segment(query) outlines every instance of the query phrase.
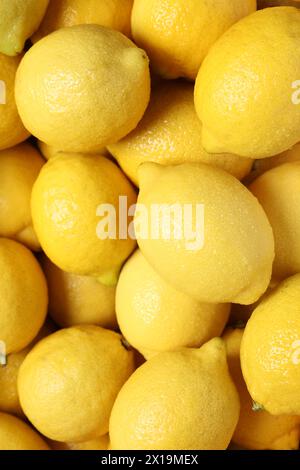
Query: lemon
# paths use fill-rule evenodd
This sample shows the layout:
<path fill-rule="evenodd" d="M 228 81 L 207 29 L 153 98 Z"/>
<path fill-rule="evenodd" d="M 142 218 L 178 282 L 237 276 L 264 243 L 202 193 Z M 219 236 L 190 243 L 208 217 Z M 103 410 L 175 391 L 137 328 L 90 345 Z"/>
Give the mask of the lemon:
<path fill-rule="evenodd" d="M 103 1 L 95 0 L 51 0 L 49 7 L 39 29 L 32 38 L 34 42 L 54 31 L 61 28 L 82 24 L 98 24 L 121 32 L 128 36 L 131 29 L 130 22 L 133 0 L 107 0 Z"/>
<path fill-rule="evenodd" d="M 262 410 L 258 411 L 253 411 L 253 402 L 246 387 L 242 374 L 240 364 L 240 346 L 243 335 L 243 329 L 233 329 L 229 328 L 223 337 L 226 344 L 229 369 L 232 377 L 239 393 L 241 408 L 239 421 L 232 439 L 234 443 L 244 448 L 252 450 L 289 450 L 298 449 L 300 436 L 300 418 L 296 416 L 273 416 L 267 412 Z"/>
<path fill-rule="evenodd" d="M 19 419 L 11 415 L 4 413 L 0 413 L 0 450 L 50 450 L 50 449 L 44 440 L 40 437 L 38 433 L 34 431 L 31 427 Z"/>
<path fill-rule="evenodd" d="M 259 176 L 263 173 L 269 170 L 285 163 L 288 163 L 300 161 L 300 142 L 290 149 L 275 156 L 263 159 L 260 159 L 256 161 L 253 168 L 254 170 L 253 172 L 255 177 Z"/>
<path fill-rule="evenodd" d="M 138 185 L 138 166 L 147 161 L 155 162 L 164 165 L 169 165 L 187 162 L 203 162 L 217 166 L 232 174 L 239 179 L 243 178 L 251 171 L 253 160 L 227 154 L 208 154 L 203 148 L 201 141 L 201 131 L 202 127 L 195 111 L 193 95 L 193 84 L 181 82 L 161 82 L 153 89 L 149 107 L 135 130 L 118 142 L 109 146 L 109 151 L 118 161 L 123 170 L 136 185 Z"/>
<path fill-rule="evenodd" d="M 9 57 L 0 53 L 0 67 L 1 71 L 0 84 L 0 150 L 15 146 L 28 138 L 30 134 L 25 128 L 19 116 L 16 105 L 14 92 L 16 72 L 21 59 L 18 57 Z"/>
<path fill-rule="evenodd" d="M 274 244 L 272 231 L 266 216 L 258 202 L 248 190 L 232 176 L 222 170 L 204 164 L 186 163 L 181 165 L 164 167 L 153 163 L 144 163 L 140 168 L 140 192 L 137 203 L 145 209 L 136 211 L 135 226 L 139 247 L 148 261 L 162 277 L 176 288 L 201 302 L 216 303 L 232 302 L 244 304 L 250 304 L 256 301 L 268 287 L 274 255 Z M 144 214 L 149 218 L 149 230 L 145 230 Z M 160 211 L 153 211 L 156 206 Z"/>
<path fill-rule="evenodd" d="M 17 352 L 24 348 L 34 339 L 44 322 L 47 310 L 47 290 L 46 281 L 42 271 L 37 261 L 30 251 L 22 245 L 14 241 L 0 237 L 0 271 L 2 275 L 0 287 L 0 341 L 4 341 L 6 348 L 6 353 Z"/>
<path fill-rule="evenodd" d="M 300 141 L 300 107 L 298 103 L 299 86 L 297 81 L 300 75 L 300 11 L 292 7 L 276 7 L 258 11 L 241 20 L 230 28 L 210 50 L 198 74 L 195 89 L 195 100 L 196 110 L 203 124 L 202 141 L 204 148 L 209 152 L 228 152 L 255 159 L 273 156 L 290 148 Z"/>
<path fill-rule="evenodd" d="M 300 275 L 298 274 L 282 282 L 268 297 L 263 300 L 254 311 L 246 326 L 241 347 L 241 362 L 243 375 L 252 398 L 268 412 L 275 415 L 285 414 L 290 415 L 300 415 L 300 400 L 299 395 L 300 373 L 300 317 L 299 313 L 300 295 Z"/>
<path fill-rule="evenodd" d="M 40 140 L 53 147 L 69 152 L 82 152 L 87 153 L 99 151 L 103 147 L 120 139 L 134 129 L 142 117 L 149 101 L 150 93 L 150 78 L 148 60 L 145 52 L 137 47 L 127 38 L 119 32 L 97 25 L 78 25 L 56 31 L 35 44 L 25 55 L 19 67 L 16 79 L 16 100 L 19 112 L 26 128 Z"/>
<path fill-rule="evenodd" d="M 22 52 L 25 42 L 38 28 L 45 14 L 49 1 L 50 0 L 1 0 L 0 5 L 0 52 L 12 56 Z"/>
<path fill-rule="evenodd" d="M 113 233 L 103 234 L 104 230 L 99 233 L 98 228 L 104 218 L 97 215 L 99 207 L 103 204 L 109 204 L 115 208 L 118 216 L 119 196 L 127 197 L 128 207 L 135 203 L 136 197 L 134 189 L 117 166 L 109 160 L 99 155 L 64 154 L 49 160 L 43 168 L 33 187 L 32 196 L 32 215 L 34 226 L 39 240 L 44 251 L 54 264 L 65 271 L 80 275 L 89 275 L 99 278 L 104 284 L 115 284 L 121 265 L 134 249 L 136 241 L 129 237 L 122 239 L 119 235 L 119 225 L 117 221 L 115 238 Z"/>
<path fill-rule="evenodd" d="M 168 78 L 186 77 L 195 80 L 200 65 L 213 43 L 235 22 L 256 10 L 256 0 L 233 0 L 229 2 L 225 0 L 169 0 L 135 0 L 132 13 L 132 32 L 135 42 L 146 50 L 150 58 L 155 71 Z"/>
<path fill-rule="evenodd" d="M 273 229 L 275 241 L 275 258 L 273 268 L 273 275 L 275 279 L 281 280 L 300 271 L 300 230 L 299 213 L 300 195 L 298 190 L 300 182 L 300 162 L 294 162 L 281 165 L 266 172 L 254 181 L 249 187 L 252 192 L 258 199 L 266 213 Z"/>
<path fill-rule="evenodd" d="M 29 351 L 31 350 L 34 344 L 44 337 L 55 331 L 54 327 L 48 320 L 42 328 L 31 344 L 19 352 L 9 354 L 7 357 L 5 366 L 0 367 L 0 410 L 4 412 L 23 417 L 24 415 L 20 405 L 17 387 L 17 378 L 20 367 Z"/>
<path fill-rule="evenodd" d="M 99 437 L 86 442 L 76 443 L 65 443 L 54 441 L 50 442 L 51 448 L 54 450 L 73 450 L 71 451 L 78 450 L 106 450 L 108 449 L 109 441 L 109 437 L 107 433 L 106 435 L 102 436 Z"/>
<path fill-rule="evenodd" d="M 65 442 L 84 442 L 107 433 L 110 413 L 115 399 L 123 384 L 133 372 L 134 364 L 134 358 L 133 353 L 127 350 L 122 343 L 121 335 L 97 326 L 86 325 L 73 327 L 56 332 L 38 343 L 25 359 L 20 369 L 18 379 L 18 387 L 21 405 L 26 416 L 40 432 L 50 439 Z"/>
<path fill-rule="evenodd" d="M 35 148 L 28 143 L 23 143 L 13 148 L 0 151 L 0 236 L 5 237 L 12 238 L 24 243 L 30 248 L 35 250 L 39 250 L 39 244 L 33 229 L 31 215 L 30 202 L 32 187 L 44 163 L 43 159 Z"/>
<path fill-rule="evenodd" d="M 153 353 L 173 350 L 182 347 L 198 347 L 212 338 L 221 334 L 228 319 L 230 308 L 230 304 L 202 304 L 188 296 L 176 290 L 159 276 L 148 263 L 139 250 L 127 262 L 122 271 L 117 285 L 116 306 L 118 323 L 124 336 L 131 345 L 143 353 L 147 350 L 146 356 L 150 357 Z"/>
<path fill-rule="evenodd" d="M 71 274 L 61 270 L 52 263 L 49 259 L 44 257 L 42 264 L 48 285 L 49 293 L 49 313 L 56 323 L 62 327 L 66 327 L 81 324 L 96 324 L 105 328 L 116 328 L 115 301 L 115 288 L 103 285 L 94 278 L 87 276 L 80 276 Z"/>
<path fill-rule="evenodd" d="M 237 392 L 228 373 L 225 345 L 221 339 L 215 338 L 198 349 L 182 349 L 178 351 L 161 353 L 152 358 L 139 368 L 135 372 L 122 388 L 115 402 L 110 419 L 110 429 L 111 449 L 116 450 L 144 450 L 148 449 L 157 450 L 221 450 L 227 448 L 238 420 L 239 410 L 239 401 Z"/>

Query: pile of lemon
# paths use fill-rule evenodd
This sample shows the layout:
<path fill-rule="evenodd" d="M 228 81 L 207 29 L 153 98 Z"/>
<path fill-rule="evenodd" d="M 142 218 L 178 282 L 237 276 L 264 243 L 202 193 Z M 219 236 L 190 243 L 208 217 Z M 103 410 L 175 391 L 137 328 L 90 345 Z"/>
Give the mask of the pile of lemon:
<path fill-rule="evenodd" d="M 210 0 L 0 0 L 0 429 L 0 449 L 67 450 L 221 450 L 229 448 L 298 450 L 300 435 L 300 11 L 294 1 Z M 190 232 L 183 231 L 175 211 L 190 207 Z M 103 208 L 114 209 L 105 220 Z M 154 220 L 153 207 L 161 209 Z M 191 233 L 199 243 L 192 244 Z"/>

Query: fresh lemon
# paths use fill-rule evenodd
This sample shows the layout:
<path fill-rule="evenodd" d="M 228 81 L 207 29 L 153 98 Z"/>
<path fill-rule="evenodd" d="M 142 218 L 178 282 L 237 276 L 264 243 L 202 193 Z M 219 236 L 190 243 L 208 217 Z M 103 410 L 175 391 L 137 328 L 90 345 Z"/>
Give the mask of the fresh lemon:
<path fill-rule="evenodd" d="M 88 451 L 95 450 L 108 450 L 109 442 L 109 435 L 107 434 L 94 439 L 93 439 L 89 441 L 77 443 L 64 443 L 56 441 L 54 441 L 50 442 L 51 448 L 54 450 L 72 450 L 70 451 L 79 450 L 85 450 L 83 451 L 90 450 Z"/>
<path fill-rule="evenodd" d="M 243 375 L 252 398 L 256 402 L 271 414 L 278 415 L 284 414 L 291 415 L 300 415 L 300 399 L 299 395 L 300 377 L 300 316 L 299 312 L 300 298 L 300 275 L 298 274 L 283 282 L 262 301 L 254 311 L 246 326 L 241 347 L 241 362 Z"/>
<path fill-rule="evenodd" d="M 80 276 L 71 274 L 61 270 L 45 257 L 42 264 L 48 285 L 49 293 L 49 313 L 56 323 L 62 327 L 66 327 L 81 324 L 95 324 L 107 328 L 116 328 L 115 299 L 115 288 L 103 285 L 94 278 L 89 276 Z"/>
<path fill-rule="evenodd" d="M 25 128 L 19 116 L 16 105 L 14 92 L 16 72 L 21 59 L 18 57 L 9 57 L 0 53 L 0 67 L 1 71 L 0 82 L 0 150 L 12 147 L 22 142 L 28 138 L 30 134 Z"/>
<path fill-rule="evenodd" d="M 1 0 L 0 5 L 0 52 L 8 55 L 13 56 L 21 52 L 24 48 L 25 41 L 37 30 L 45 14 L 49 1 L 50 0 Z"/>
<path fill-rule="evenodd" d="M 119 168 L 112 162 L 104 157 L 97 155 L 64 154 L 49 160 L 43 168 L 33 187 L 32 196 L 32 218 L 37 235 L 43 249 L 52 262 L 65 271 L 81 275 L 90 275 L 98 278 L 105 284 L 115 284 L 121 265 L 131 253 L 135 246 L 135 240 L 128 237 L 123 239 L 119 237 L 118 209 L 120 196 L 127 197 L 128 208 L 136 202 L 136 195 L 133 188 Z M 104 215 L 98 215 L 98 209 L 102 204 L 109 205 L 116 209 L 116 236 L 112 233 L 104 234 L 104 230 L 98 231 L 99 224 L 103 222 Z"/>
<path fill-rule="evenodd" d="M 152 163 L 145 163 L 139 169 L 141 191 L 137 200 L 144 210 L 136 210 L 135 225 L 139 247 L 148 261 L 162 277 L 176 288 L 201 302 L 216 303 L 230 302 L 248 304 L 255 302 L 266 290 L 270 281 L 274 251 L 274 244 L 272 230 L 265 214 L 256 199 L 237 179 L 222 170 L 208 165 L 187 163 L 182 165 L 165 167 Z M 145 214 L 149 219 L 149 229 L 145 230 Z M 157 206 L 160 211 L 153 211 Z"/>
<path fill-rule="evenodd" d="M 184 349 L 174 352 L 167 352 L 161 353 L 152 358 L 139 368 L 135 372 L 122 388 L 115 402 L 110 419 L 110 429 L 111 449 L 116 450 L 144 450 L 148 449 L 157 450 L 221 450 L 227 448 L 238 420 L 239 412 L 239 401 L 237 392 L 229 375 L 227 366 L 225 345 L 221 339 L 215 338 L 198 349 Z"/>
<path fill-rule="evenodd" d="M 230 304 L 202 304 L 190 297 L 176 290 L 159 276 L 148 263 L 139 250 L 127 262 L 122 271 L 118 282 L 116 300 L 116 307 L 118 323 L 124 336 L 131 345 L 148 357 L 158 352 L 169 351 L 182 347 L 198 347 L 212 338 L 221 334 L 228 319 L 230 308 Z"/>
<path fill-rule="evenodd" d="M 203 124 L 202 141 L 204 148 L 209 152 L 228 152 L 255 159 L 273 156 L 290 148 L 300 141 L 300 123 L 299 86 L 298 82 L 300 75 L 300 11 L 291 7 L 276 7 L 258 11 L 241 20 L 230 28 L 211 49 L 199 71 L 195 89 L 195 100 L 196 110 Z"/>
<path fill-rule="evenodd" d="M 253 160 L 227 154 L 208 154 L 203 148 L 201 141 L 201 131 L 202 127 L 195 111 L 193 94 L 194 88 L 192 84 L 181 82 L 161 82 L 153 89 L 149 107 L 136 129 L 123 139 L 109 147 L 109 151 L 118 161 L 123 170 L 136 185 L 138 185 L 138 168 L 140 164 L 149 161 L 165 165 L 177 164 L 187 162 L 203 162 L 217 166 L 232 174 L 239 179 L 243 178 L 251 171 Z"/>
<path fill-rule="evenodd" d="M 212 0 L 208 1 L 203 0 L 135 0 L 132 13 L 132 32 L 135 42 L 146 50 L 150 58 L 155 71 L 168 78 L 186 77 L 195 80 L 200 65 L 213 43 L 235 22 L 256 10 L 256 0 Z"/>
<path fill-rule="evenodd" d="M 32 253 L 22 245 L 14 241 L 0 237 L 0 270 L 1 274 L 0 295 L 0 341 L 3 341 L 6 347 L 6 353 L 18 352 L 24 348 L 34 339 L 44 322 L 46 316 L 48 299 L 46 281 L 42 271 L 38 263 Z"/>
<path fill-rule="evenodd" d="M 30 202 L 32 187 L 44 163 L 43 159 L 35 148 L 28 143 L 23 143 L 13 148 L 0 151 L 0 236 L 5 237 L 12 238 L 24 243 L 30 248 L 36 250 L 40 247 L 32 226 Z"/>
<path fill-rule="evenodd" d="M 150 93 L 150 78 L 148 60 L 145 52 L 137 47 L 127 38 L 119 32 L 97 25 L 80 25 L 58 30 L 39 41 L 26 53 L 19 67 L 16 80 L 16 100 L 19 112 L 26 128 L 41 141 L 67 152 L 82 152 L 87 153 L 99 151 L 102 147 L 115 142 L 133 130 L 141 119 L 148 104 Z"/>
<path fill-rule="evenodd" d="M 103 1 L 95 0 L 51 0 L 49 7 L 39 29 L 32 38 L 34 42 L 54 31 L 66 27 L 82 24 L 98 24 L 121 32 L 128 36 L 130 35 L 130 23 L 133 0 L 107 0 Z"/>
<path fill-rule="evenodd" d="M 50 450 L 49 446 L 46 443 L 30 426 L 19 419 L 11 415 L 4 413 L 0 413 L 0 451 L 14 450 Z"/>
<path fill-rule="evenodd" d="M 289 276 L 300 272 L 300 224 L 299 217 L 300 195 L 298 188 L 300 184 L 300 162 L 282 164 L 266 172 L 254 181 L 249 187 L 252 192 L 258 199 L 265 211 L 272 227 L 275 240 L 275 258 L 273 268 L 273 275 L 275 279 L 282 280 Z"/>
<path fill-rule="evenodd" d="M 262 410 L 254 411 L 253 406 L 253 402 L 250 396 L 243 378 L 240 363 L 240 347 L 243 335 L 243 329 L 233 329 L 229 328 L 224 335 L 223 338 L 226 344 L 229 369 L 232 377 L 239 393 L 241 408 L 239 421 L 232 439 L 234 443 L 244 448 L 252 450 L 294 450 L 298 449 L 300 437 L 300 416 L 273 416 L 267 412 Z"/>
<path fill-rule="evenodd" d="M 126 349 L 119 334 L 99 327 L 86 325 L 61 330 L 40 341 L 26 357 L 20 369 L 18 379 L 18 387 L 21 405 L 26 416 L 40 432 L 50 439 L 63 442 L 84 442 L 107 433 L 110 413 L 117 394 L 134 369 L 134 354 Z"/>

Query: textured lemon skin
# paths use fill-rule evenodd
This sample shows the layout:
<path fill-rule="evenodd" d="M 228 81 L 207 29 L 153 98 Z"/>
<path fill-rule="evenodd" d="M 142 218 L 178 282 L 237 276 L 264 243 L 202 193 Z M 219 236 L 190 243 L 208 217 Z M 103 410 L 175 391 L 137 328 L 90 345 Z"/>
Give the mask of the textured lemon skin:
<path fill-rule="evenodd" d="M 122 270 L 117 286 L 116 305 L 118 324 L 124 336 L 131 345 L 143 353 L 147 350 L 146 354 L 147 358 L 150 353 L 175 350 L 181 347 L 199 347 L 213 337 L 220 336 L 228 319 L 230 308 L 230 304 L 202 304 L 190 297 L 176 290 L 162 279 L 147 262 L 142 254 L 138 249 L 126 263 Z"/>
<path fill-rule="evenodd" d="M 241 362 L 243 375 L 252 398 L 263 406 L 265 410 L 275 415 L 287 414 L 292 415 L 300 415 L 299 385 L 300 381 L 299 348 L 300 328 L 299 306 L 300 292 L 300 274 L 289 278 L 282 283 L 256 308 L 246 326 L 241 347 Z"/>
<path fill-rule="evenodd" d="M 42 438 L 30 426 L 19 419 L 11 415 L 4 413 L 0 412 L 0 450 L 50 450 L 50 448 Z"/>
<path fill-rule="evenodd" d="M 24 348 L 34 339 L 44 322 L 46 316 L 48 300 L 46 280 L 42 271 L 38 263 L 32 253 L 22 245 L 14 241 L 0 237 L 0 270 L 2 274 L 2 278 L 0 288 L 0 340 L 4 341 L 6 345 L 6 353 L 17 352 Z"/>
<path fill-rule="evenodd" d="M 14 87 L 15 89 L 15 77 L 21 58 L 19 57 L 9 57 L 0 53 L 1 82 L 0 87 L 1 92 L 0 117 L 0 150 L 12 147 L 22 142 L 28 138 L 30 134 L 25 128 L 19 116 L 15 100 Z"/>
<path fill-rule="evenodd" d="M 202 141 L 204 148 L 210 152 L 228 152 L 251 158 L 261 158 L 273 156 L 290 148 L 300 140 L 300 106 L 293 103 L 293 94 L 296 90 L 292 86 L 300 75 L 300 11 L 291 7 L 280 7 L 261 10 L 243 19 L 231 27 L 211 49 L 199 71 L 195 88 L 195 100 L 196 110 L 203 124 Z M 284 113 L 280 112 L 284 108 Z"/>
<path fill-rule="evenodd" d="M 0 236 L 4 237 L 13 238 L 24 243 L 24 232 L 31 232 L 32 236 L 28 237 L 28 247 L 35 250 L 39 249 L 39 244 L 33 230 L 30 205 L 32 187 L 44 163 L 43 159 L 35 148 L 28 143 L 24 143 L 10 149 L 2 150 L 0 154 Z"/>
<path fill-rule="evenodd" d="M 110 419 L 111 450 L 162 450 L 214 450 L 226 449 L 229 443 L 238 419 L 239 411 L 239 401 L 237 392 L 229 375 L 226 360 L 226 349 L 221 339 L 215 338 L 198 349 L 182 349 L 178 351 L 161 353 L 149 360 L 138 369 L 134 373 L 122 388 L 115 402 Z"/>
<path fill-rule="evenodd" d="M 179 290 L 202 302 L 215 303 L 233 302 L 244 304 L 250 304 L 256 301 L 268 287 L 274 255 L 274 244 L 272 230 L 263 210 L 251 193 L 238 181 L 226 172 L 208 165 L 188 163 L 172 167 L 165 167 L 152 163 L 145 163 L 140 168 L 141 190 L 137 202 L 144 205 L 150 215 L 152 204 L 159 204 L 191 204 L 193 215 L 193 231 L 196 226 L 196 204 L 204 204 L 204 245 L 190 250 L 184 235 L 180 240 L 175 240 L 174 236 L 167 240 L 160 235 L 157 239 L 145 236 L 139 227 L 138 214 L 135 221 L 138 244 L 145 257 L 163 278 Z M 161 235 L 168 222 L 166 218 L 160 217 L 157 224 Z"/>
<path fill-rule="evenodd" d="M 229 370 L 235 384 L 239 393 L 241 407 L 239 421 L 233 436 L 232 441 L 241 447 L 252 450 L 298 450 L 300 434 L 300 420 L 299 416 L 287 416 L 289 415 L 274 416 L 263 410 L 255 412 L 252 408 L 253 402 L 250 396 L 243 378 L 240 363 L 240 347 L 244 330 L 228 328 L 223 337 L 226 345 Z"/>
<path fill-rule="evenodd" d="M 51 0 L 45 16 L 38 30 L 32 38 L 34 43 L 54 31 L 66 27 L 82 24 L 97 24 L 108 27 L 114 30 L 117 30 L 128 36 L 130 35 L 130 22 L 133 0 L 106 0 L 99 2 L 99 0 Z"/>
<path fill-rule="evenodd" d="M 25 42 L 38 28 L 43 18 L 50 0 L 2 0 L 0 4 L 0 52 L 12 56 L 22 52 Z"/>
<path fill-rule="evenodd" d="M 273 268 L 273 276 L 275 280 L 282 280 L 300 271 L 300 229 L 299 214 L 300 196 L 298 193 L 298 189 L 300 182 L 300 162 L 294 162 L 281 165 L 268 171 L 255 180 L 249 187 L 251 191 L 258 199 L 265 211 L 272 227 L 275 240 L 275 258 Z"/>
<path fill-rule="evenodd" d="M 70 451 L 79 450 L 108 450 L 109 442 L 109 435 L 107 434 L 99 437 L 89 441 L 78 443 L 65 443 L 54 441 L 50 441 L 50 445 L 53 450 L 72 450 Z"/>
<path fill-rule="evenodd" d="M 170 165 L 188 162 L 201 162 L 213 165 L 223 169 L 239 179 L 244 178 L 250 171 L 253 163 L 251 159 L 228 154 L 208 154 L 204 149 L 201 142 L 201 123 L 195 111 L 193 94 L 195 89 L 192 84 L 181 82 L 161 82 L 153 89 L 149 106 L 143 118 L 134 131 L 118 142 L 109 146 L 109 151 L 118 161 L 123 170 L 136 185 L 138 185 L 138 166 L 147 161 L 155 162 L 164 165 Z"/>
<path fill-rule="evenodd" d="M 115 399 L 121 387 L 134 370 L 134 359 L 133 352 L 126 350 L 121 341 L 121 336 L 111 331 L 95 326 L 84 325 L 61 330 L 39 342 L 32 351 L 28 354 L 19 371 L 18 386 L 21 405 L 27 417 L 41 433 L 50 439 L 63 442 L 81 442 L 93 439 L 107 433 L 110 413 Z"/>
<path fill-rule="evenodd" d="M 127 196 L 128 207 L 136 202 L 136 195 L 134 189 L 119 168 L 112 162 L 104 157 L 97 155 L 64 154 L 51 159 L 44 166 L 33 187 L 31 203 L 33 223 L 39 240 L 43 249 L 52 262 L 65 271 L 80 275 L 91 275 L 95 277 L 114 277 L 119 270 L 121 265 L 134 249 L 135 241 L 129 238 L 124 240 L 110 238 L 102 240 L 97 236 L 97 227 L 101 219 L 97 214 L 97 208 L 102 204 L 111 204 L 117 209 L 119 205 L 119 196 Z"/>
<path fill-rule="evenodd" d="M 150 97 L 150 78 L 148 60 L 145 52 L 135 46 L 130 40 L 120 33 L 98 25 L 79 25 L 56 31 L 35 44 L 25 55 L 18 69 L 15 89 L 17 106 L 24 125 L 40 140 L 63 151 L 88 153 L 98 151 L 103 147 L 120 139 L 134 129 L 143 115 Z"/>
<path fill-rule="evenodd" d="M 208 2 L 204 0 L 135 0 L 132 12 L 132 32 L 135 42 L 146 50 L 149 55 L 154 70 L 166 78 L 185 77 L 191 79 L 195 79 L 201 63 L 212 45 L 233 23 L 256 10 L 256 0 L 234 0 L 230 2 L 223 0 L 212 0 Z"/>
<path fill-rule="evenodd" d="M 65 327 L 82 324 L 93 324 L 101 326 L 105 328 L 114 329 L 117 327 L 115 308 L 115 287 L 105 286 L 90 276 L 80 276 L 71 274 L 61 270 L 51 262 L 48 258 L 44 257 L 42 263 L 43 269 L 46 276 L 49 292 L 49 312 L 54 321 L 62 327 Z"/>

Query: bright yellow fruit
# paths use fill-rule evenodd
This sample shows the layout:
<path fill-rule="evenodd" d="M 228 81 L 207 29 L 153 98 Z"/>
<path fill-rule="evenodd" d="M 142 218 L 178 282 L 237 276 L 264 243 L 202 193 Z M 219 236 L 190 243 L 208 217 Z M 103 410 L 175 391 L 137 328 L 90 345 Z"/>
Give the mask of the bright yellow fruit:
<path fill-rule="evenodd" d="M 0 413 L 0 450 L 50 450 L 49 446 L 46 443 L 30 426 L 19 419 L 11 415 L 4 413 Z"/>
<path fill-rule="evenodd" d="M 130 35 L 130 22 L 133 0 L 51 0 L 49 7 L 39 29 L 33 37 L 33 42 L 37 41 L 43 37 L 56 30 L 66 27 L 82 24 L 98 24 L 119 31 L 128 36 Z"/>
<path fill-rule="evenodd" d="M 38 28 L 45 14 L 49 1 L 50 0 L 1 0 L 0 5 L 0 52 L 12 56 L 22 52 L 26 41 Z"/>
<path fill-rule="evenodd" d="M 133 130 L 141 119 L 147 106 L 150 95 L 150 78 L 148 60 L 145 52 L 134 45 L 130 40 L 120 33 L 98 25 L 79 25 L 56 31 L 35 44 L 25 55 L 19 67 L 16 80 L 16 100 L 19 112 L 26 128 L 39 139 L 49 145 L 68 152 L 82 152 L 87 153 L 99 151 L 102 147 L 115 142 Z"/>
<path fill-rule="evenodd" d="M 244 178 L 250 171 L 253 163 L 252 159 L 226 154 L 208 154 L 203 148 L 201 141 L 201 123 L 195 111 L 193 94 L 194 88 L 192 84 L 181 82 L 161 82 L 153 89 L 149 107 L 136 129 L 123 139 L 116 143 L 109 146 L 109 151 L 118 161 L 123 170 L 137 186 L 138 184 L 138 166 L 146 161 L 154 162 L 164 165 L 170 165 L 188 162 L 201 162 L 220 167 L 239 179 Z"/>
<path fill-rule="evenodd" d="M 157 450 L 221 450 L 227 448 L 238 420 L 239 410 L 239 401 L 237 392 L 229 375 L 227 366 L 225 345 L 221 339 L 215 338 L 198 349 L 182 349 L 178 351 L 161 353 L 152 358 L 139 368 L 135 372 L 122 388 L 115 402 L 110 419 L 110 437 L 112 450 L 144 450 L 148 449 Z"/>
<path fill-rule="evenodd" d="M 38 263 L 32 253 L 22 245 L 14 241 L 0 237 L 0 270 L 1 274 L 0 293 L 0 341 L 4 342 L 6 346 L 6 353 L 18 352 L 24 348 L 34 339 L 44 322 L 46 316 L 48 299 L 46 281 L 43 273 Z"/>
<path fill-rule="evenodd" d="M 10 149 L 0 151 L 0 236 L 15 239 L 25 244 L 30 248 L 34 250 L 39 250 L 40 246 L 33 229 L 31 215 L 30 202 L 32 187 L 44 163 L 43 159 L 35 148 L 28 143 L 24 143 Z"/>
<path fill-rule="evenodd" d="M 30 134 L 25 128 L 19 116 L 16 105 L 14 92 L 15 84 L 15 76 L 21 59 L 18 57 L 9 57 L 0 53 L 0 68 L 1 72 L 0 81 L 0 150 L 12 147 L 27 139 Z"/>
<path fill-rule="evenodd" d="M 290 149 L 275 156 L 264 159 L 257 160 L 254 164 L 254 175 L 257 176 L 269 170 L 285 163 L 297 162 L 300 161 L 300 142 Z"/>
<path fill-rule="evenodd" d="M 226 172 L 208 165 L 188 163 L 172 167 L 166 167 L 151 163 L 144 163 L 139 170 L 141 190 L 137 202 L 143 205 L 149 218 L 149 230 L 145 234 L 145 224 L 142 211 L 137 211 L 135 219 L 136 233 L 139 246 L 147 260 L 163 278 L 179 290 L 202 302 L 215 303 L 231 302 L 245 304 L 252 304 L 263 294 L 269 285 L 274 254 L 274 244 L 272 230 L 265 214 L 255 198 L 240 182 Z M 203 205 L 204 217 L 200 212 L 198 204 Z M 159 213 L 153 210 L 155 204 L 161 209 Z"/>
<path fill-rule="evenodd" d="M 134 354 L 126 349 L 119 334 L 99 327 L 86 325 L 61 330 L 39 342 L 27 356 L 20 369 L 18 380 L 18 387 L 21 405 L 26 416 L 40 432 L 50 439 L 63 442 L 81 442 L 93 439 L 107 433 L 110 413 L 117 394 L 124 383 L 134 370 Z"/>
<path fill-rule="evenodd" d="M 127 262 L 122 271 L 117 285 L 116 306 L 118 323 L 124 336 L 131 345 L 148 357 L 158 352 L 169 351 L 184 347 L 199 347 L 213 337 L 220 336 L 228 319 L 230 308 L 230 304 L 202 304 L 190 297 L 176 290 L 159 276 L 149 264 L 139 250 Z"/>
<path fill-rule="evenodd" d="M 241 362 L 243 375 L 252 398 L 267 411 L 275 415 L 287 414 L 292 415 L 300 415 L 300 398 L 299 394 L 300 380 L 300 316 L 299 312 L 300 298 L 300 275 L 298 274 L 284 281 L 261 302 L 253 313 L 245 328 L 241 349 Z"/>
<path fill-rule="evenodd" d="M 243 378 L 240 363 L 240 347 L 243 335 L 243 329 L 233 329 L 229 328 L 226 332 L 223 338 L 226 344 L 229 369 L 232 377 L 239 393 L 241 408 L 239 421 L 233 436 L 232 441 L 243 448 L 254 450 L 295 450 L 299 448 L 300 430 L 300 416 L 273 416 L 267 412 L 262 410 L 258 411 L 253 411 L 253 402 L 250 396 Z"/>
<path fill-rule="evenodd" d="M 50 442 L 51 448 L 54 450 L 68 450 L 72 451 L 77 450 L 108 450 L 109 442 L 109 436 L 107 433 L 106 435 L 93 439 L 89 441 L 78 443 L 64 443 L 56 441 L 54 441 Z"/>
<path fill-rule="evenodd" d="M 273 156 L 290 148 L 300 141 L 300 111 L 299 88 L 300 66 L 300 11 L 291 7 L 279 7 L 261 10 L 240 21 L 231 27 L 210 50 L 198 74 L 195 90 L 195 100 L 196 110 L 203 124 L 202 141 L 204 148 L 211 153 L 228 152 L 252 158 L 261 158 Z"/>
<path fill-rule="evenodd" d="M 56 323 L 62 327 L 65 327 L 82 324 L 95 324 L 106 328 L 113 329 L 117 327 L 115 309 L 115 287 L 105 286 L 92 277 L 88 276 L 80 276 L 68 273 L 60 269 L 51 262 L 48 258 L 44 257 L 42 264 L 48 285 L 49 293 L 49 313 Z"/>
<path fill-rule="evenodd" d="M 258 199 L 265 211 L 267 215 L 273 230 L 275 241 L 275 258 L 273 268 L 273 275 L 275 279 L 282 280 L 289 276 L 300 272 L 300 222 L 299 218 L 300 196 L 298 189 L 300 184 L 300 162 L 282 164 L 268 171 L 255 180 L 249 187 L 252 192 Z"/>
<path fill-rule="evenodd" d="M 103 283 L 111 285 L 116 283 L 121 265 L 134 249 L 135 241 L 130 238 L 122 239 L 118 236 L 119 227 L 118 216 L 119 196 L 127 196 L 128 207 L 136 202 L 135 191 L 119 168 L 112 162 L 104 157 L 97 155 L 64 154 L 49 160 L 43 168 L 33 188 L 32 195 L 32 214 L 34 226 L 39 240 L 43 249 L 52 262 L 65 271 L 81 275 L 89 275 L 99 278 Z M 97 214 L 98 207 L 102 204 L 111 204 L 116 208 L 117 218 L 116 239 L 111 235 L 106 239 L 98 230 L 98 225 L 104 220 Z"/>
<path fill-rule="evenodd" d="M 209 0 L 135 0 L 132 15 L 132 32 L 135 42 L 147 51 L 155 71 L 168 78 L 186 77 L 195 80 L 200 65 L 213 43 L 235 22 L 256 10 L 256 0 Z"/>

